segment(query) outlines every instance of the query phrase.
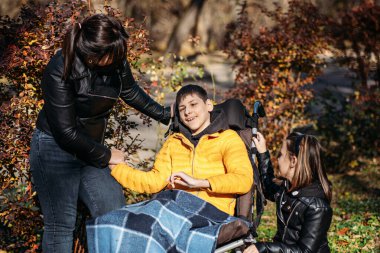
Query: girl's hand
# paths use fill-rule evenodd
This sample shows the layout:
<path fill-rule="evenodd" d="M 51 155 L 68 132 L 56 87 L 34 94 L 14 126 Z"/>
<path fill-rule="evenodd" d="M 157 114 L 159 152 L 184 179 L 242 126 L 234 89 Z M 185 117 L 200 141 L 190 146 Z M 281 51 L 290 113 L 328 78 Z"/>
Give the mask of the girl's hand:
<path fill-rule="evenodd" d="M 259 252 L 256 247 L 255 245 L 253 245 L 249 246 L 249 247 L 245 249 L 243 253 L 259 253 Z"/>
<path fill-rule="evenodd" d="M 267 151 L 265 138 L 264 137 L 260 132 L 257 132 L 257 138 L 253 137 L 252 138 L 252 139 L 254 142 L 258 152 L 261 153 L 265 153 Z"/>
<path fill-rule="evenodd" d="M 205 179 L 197 179 L 190 176 L 183 172 L 174 172 L 168 179 L 168 180 L 172 187 L 175 188 L 175 184 L 181 185 L 190 188 L 209 188 L 210 186 L 209 181 Z"/>

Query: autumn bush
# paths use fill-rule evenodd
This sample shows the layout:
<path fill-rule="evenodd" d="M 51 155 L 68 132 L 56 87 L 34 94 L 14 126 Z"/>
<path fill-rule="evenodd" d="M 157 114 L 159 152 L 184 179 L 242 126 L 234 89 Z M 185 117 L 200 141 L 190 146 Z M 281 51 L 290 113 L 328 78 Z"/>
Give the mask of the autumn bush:
<path fill-rule="evenodd" d="M 237 21 L 229 25 L 226 41 L 226 51 L 230 58 L 234 60 L 236 73 L 235 86 L 227 96 L 241 98 L 249 108 L 255 100 L 260 100 L 264 103 L 267 113 L 267 120 L 263 129 L 273 150 L 281 146 L 281 142 L 291 129 L 304 128 L 311 129 L 318 134 L 325 148 L 326 167 L 334 173 L 360 167 L 361 160 L 379 158 L 380 146 L 378 140 L 379 111 L 380 41 L 380 7 L 368 1 L 345 11 L 332 18 L 322 15 L 316 7 L 308 1 L 293 0 L 289 2 L 289 8 L 285 11 L 278 7 L 273 12 L 259 6 L 259 9 L 274 21 L 275 26 L 259 28 L 257 33 L 252 32 L 254 27 L 246 11 L 247 5 L 243 4 Z M 330 60 L 347 68 L 356 74 L 359 85 L 354 85 L 352 94 L 345 98 L 338 98 L 336 94 L 326 92 L 316 100 L 312 91 L 312 85 L 325 66 L 326 53 L 330 54 Z M 317 104 L 317 113 L 309 114 L 309 109 Z"/>
<path fill-rule="evenodd" d="M 267 122 L 262 130 L 265 134 L 272 150 L 281 146 L 282 139 L 288 134 L 291 129 L 301 126 L 314 123 L 305 112 L 305 108 L 313 96 L 310 86 L 321 71 L 324 62 L 320 56 L 328 46 L 328 40 L 324 35 L 325 17 L 321 15 L 316 7 L 306 1 L 289 1 L 289 10 L 285 11 L 279 7 L 271 11 L 258 6 L 258 8 L 274 21 L 275 25 L 271 27 L 261 27 L 258 33 L 253 33 L 253 25 L 247 13 L 247 5 L 243 4 L 237 21 L 229 25 L 227 34 L 225 50 L 229 56 L 235 63 L 234 68 L 237 73 L 235 81 L 235 86 L 227 96 L 232 97 L 238 97 L 243 100 L 248 107 L 252 106 L 255 100 L 263 101 L 267 115 Z"/>
<path fill-rule="evenodd" d="M 29 2 L 23 6 L 19 17 L 12 19 L 6 16 L 0 16 L 0 121 L 2 131 L 0 131 L 0 171 L 1 175 L 0 192 L 0 248 L 13 252 L 39 252 L 43 223 L 37 199 L 33 189 L 29 172 L 29 146 L 38 113 L 43 104 L 41 90 L 39 86 L 44 68 L 55 51 L 61 47 L 61 43 L 66 30 L 74 23 L 93 13 L 85 1 L 75 0 L 66 3 L 53 1 L 47 6 L 40 6 Z M 163 91 L 173 91 L 181 85 L 184 78 L 189 75 L 181 60 L 176 61 L 169 76 L 163 77 L 156 81 L 148 80 L 142 80 L 141 75 L 145 73 L 150 74 L 151 78 L 156 78 L 152 69 L 162 69 L 166 66 L 158 59 L 145 60 L 150 54 L 150 45 L 149 34 L 144 28 L 144 24 L 137 24 L 130 18 L 124 18 L 123 23 L 130 34 L 128 55 L 128 59 L 134 69 L 136 79 L 140 80 L 140 84 L 146 91 L 163 96 Z M 139 126 L 128 118 L 138 113 L 126 106 L 119 100 L 111 116 L 110 125 L 106 133 L 106 144 L 123 150 L 129 154 L 133 154 L 142 147 L 142 138 L 138 136 L 132 136 L 131 131 Z M 146 199 L 147 195 L 140 195 L 130 191 L 126 191 L 126 204 Z M 120 16 L 119 12 L 107 5 L 100 11 L 109 15 Z M 143 124 L 151 124 L 150 119 L 143 115 L 139 114 L 143 120 Z M 83 246 L 75 244 L 76 252 L 83 252 Z M 148 163 L 141 162 L 140 166 L 145 167 Z M 86 218 L 86 214 L 79 217 Z M 83 231 L 83 218 L 81 227 Z M 199 71 L 199 77 L 203 72 Z"/>
<path fill-rule="evenodd" d="M 2 197 L 0 209 L 1 233 L 2 233 L 0 247 L 4 249 L 16 251 L 35 251 L 39 248 L 40 232 L 42 228 L 42 220 L 34 196 L 28 172 L 28 156 L 30 140 L 38 111 L 42 108 L 41 91 L 38 84 L 42 75 L 42 70 L 53 53 L 59 39 L 55 33 L 61 31 L 52 31 L 48 24 L 54 20 L 49 19 L 49 10 L 45 11 L 36 5 L 31 4 L 22 8 L 20 18 L 12 19 L 5 17 L 1 17 L 1 62 L 0 66 L 1 74 L 1 115 L 1 126 L 0 141 L 1 151 L 0 155 L 1 177 L 1 188 L 0 192 Z"/>
<path fill-rule="evenodd" d="M 335 95 L 327 92 L 322 99 L 317 102 L 322 105 L 323 111 L 317 126 L 322 134 L 322 141 L 327 150 L 326 154 L 327 164 L 333 171 L 338 172 L 361 168 L 368 164 L 368 160 L 378 159 L 380 155 L 380 132 L 378 131 L 380 123 L 380 12 L 380 6 L 374 4 L 369 1 L 365 1 L 359 5 L 340 13 L 337 17 L 329 21 L 327 30 L 336 56 L 336 62 L 356 74 L 355 82 L 353 86 L 353 93 L 344 99 L 337 99 Z"/>
<path fill-rule="evenodd" d="M 337 17 L 330 20 L 328 26 L 328 34 L 332 39 L 332 44 L 336 50 L 336 56 L 341 64 L 348 67 L 348 68 L 357 73 L 357 76 L 363 88 L 367 89 L 368 80 L 372 72 L 372 74 L 377 76 L 377 83 L 380 76 L 380 6 L 372 2 L 374 1 L 364 1 L 359 5 L 355 6 L 345 11 L 340 12 Z"/>

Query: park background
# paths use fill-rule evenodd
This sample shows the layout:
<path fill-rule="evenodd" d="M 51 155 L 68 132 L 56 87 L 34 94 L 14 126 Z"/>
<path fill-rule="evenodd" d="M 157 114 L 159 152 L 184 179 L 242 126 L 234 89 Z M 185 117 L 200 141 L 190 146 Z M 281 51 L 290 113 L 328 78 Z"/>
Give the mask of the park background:
<path fill-rule="evenodd" d="M 0 6 L 0 252 L 39 252 L 43 225 L 38 202 L 30 181 L 28 157 L 30 139 L 36 121 L 36 117 L 43 104 L 40 86 L 42 72 L 49 59 L 60 46 L 64 32 L 69 26 L 96 11 L 121 17 L 130 35 L 128 58 L 140 85 L 158 101 L 167 105 L 172 102 L 176 92 L 183 84 L 196 83 L 204 86 L 216 103 L 232 97 L 241 99 L 250 111 L 255 100 L 260 100 L 264 105 L 268 117 L 260 119 L 261 130 L 267 137 L 272 156 L 276 156 L 282 140 L 292 130 L 296 129 L 318 136 L 324 147 L 324 163 L 333 184 L 333 222 L 329 231 L 329 239 L 332 252 L 380 252 L 380 225 L 379 210 L 380 174 L 379 170 L 380 136 L 380 1 L 319 0 L 311 1 L 293 0 L 264 1 L 246 0 L 176 0 L 52 1 L 42 0 L 33 2 L 2 0 Z M 163 141 L 167 128 L 150 120 L 119 101 L 111 120 L 107 134 L 107 145 L 125 150 L 128 154 L 128 162 L 144 170 L 149 169 Z M 276 229 L 274 204 L 268 204 L 258 231 L 260 240 L 270 240 Z M 126 203 L 132 203 L 150 197 L 126 190 Z M 79 226 L 76 232 L 75 252 L 84 252 L 82 231 Z"/>

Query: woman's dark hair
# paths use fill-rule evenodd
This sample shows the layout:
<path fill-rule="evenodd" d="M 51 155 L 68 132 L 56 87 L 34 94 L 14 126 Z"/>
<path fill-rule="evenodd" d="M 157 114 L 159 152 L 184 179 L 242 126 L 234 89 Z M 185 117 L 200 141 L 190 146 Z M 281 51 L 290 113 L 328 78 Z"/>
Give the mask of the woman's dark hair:
<path fill-rule="evenodd" d="M 75 23 L 71 29 L 67 32 L 63 42 L 64 69 L 63 78 L 65 81 L 71 73 L 75 54 L 76 54 L 83 60 L 90 59 L 96 63 L 102 59 L 105 55 L 109 55 L 109 58 L 113 60 L 114 63 L 121 63 L 126 56 L 128 34 L 125 30 L 120 20 L 116 18 L 102 14 L 96 14 L 84 19 L 82 23 Z"/>
<path fill-rule="evenodd" d="M 208 98 L 208 96 L 206 90 L 201 87 L 197 85 L 191 84 L 187 84 L 189 85 L 184 86 L 177 92 L 176 99 L 176 105 L 178 106 L 182 99 L 186 96 L 191 94 L 195 94 L 205 102 Z"/>
<path fill-rule="evenodd" d="M 326 197 L 330 203 L 332 197 L 331 184 L 327 177 L 327 175 L 322 165 L 321 159 L 320 157 L 321 147 L 318 141 L 314 136 L 303 134 L 296 132 L 291 132 L 286 139 L 287 150 L 289 154 L 297 157 L 297 163 L 294 174 L 291 184 L 291 190 L 304 187 L 312 183 L 313 181 L 318 180 L 322 187 Z"/>

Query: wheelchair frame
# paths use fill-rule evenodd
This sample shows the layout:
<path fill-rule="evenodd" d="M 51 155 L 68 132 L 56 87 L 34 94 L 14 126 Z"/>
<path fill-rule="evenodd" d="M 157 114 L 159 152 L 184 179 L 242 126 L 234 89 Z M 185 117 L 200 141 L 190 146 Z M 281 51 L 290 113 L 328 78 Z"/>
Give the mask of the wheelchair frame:
<path fill-rule="evenodd" d="M 242 246 L 250 245 L 256 242 L 255 237 L 257 237 L 256 229 L 259 225 L 262 213 L 263 213 L 266 202 L 262 189 L 262 185 L 260 179 L 260 172 L 257 167 L 256 160 L 257 150 L 253 141 L 252 138 L 257 136 L 258 128 L 258 121 L 260 117 L 265 117 L 265 111 L 260 101 L 256 101 L 254 104 L 253 114 L 251 116 L 239 99 L 230 99 L 221 104 L 216 106 L 223 110 L 226 114 L 231 128 L 237 131 L 244 142 L 248 150 L 254 174 L 254 182 L 251 190 L 247 193 L 238 197 L 237 202 L 235 216 L 242 218 L 250 222 L 250 231 L 249 235 L 238 238 L 221 246 L 215 250 L 215 253 L 220 253 L 235 249 L 235 253 L 240 253 Z M 229 115 L 235 115 L 237 110 L 241 111 L 240 115 L 244 114 L 244 118 L 238 117 L 236 120 L 236 117 L 231 119 Z M 256 218 L 253 220 L 254 215 L 253 208 L 255 200 L 255 192 L 256 194 Z M 245 130 L 247 129 L 251 130 L 248 132 Z"/>

